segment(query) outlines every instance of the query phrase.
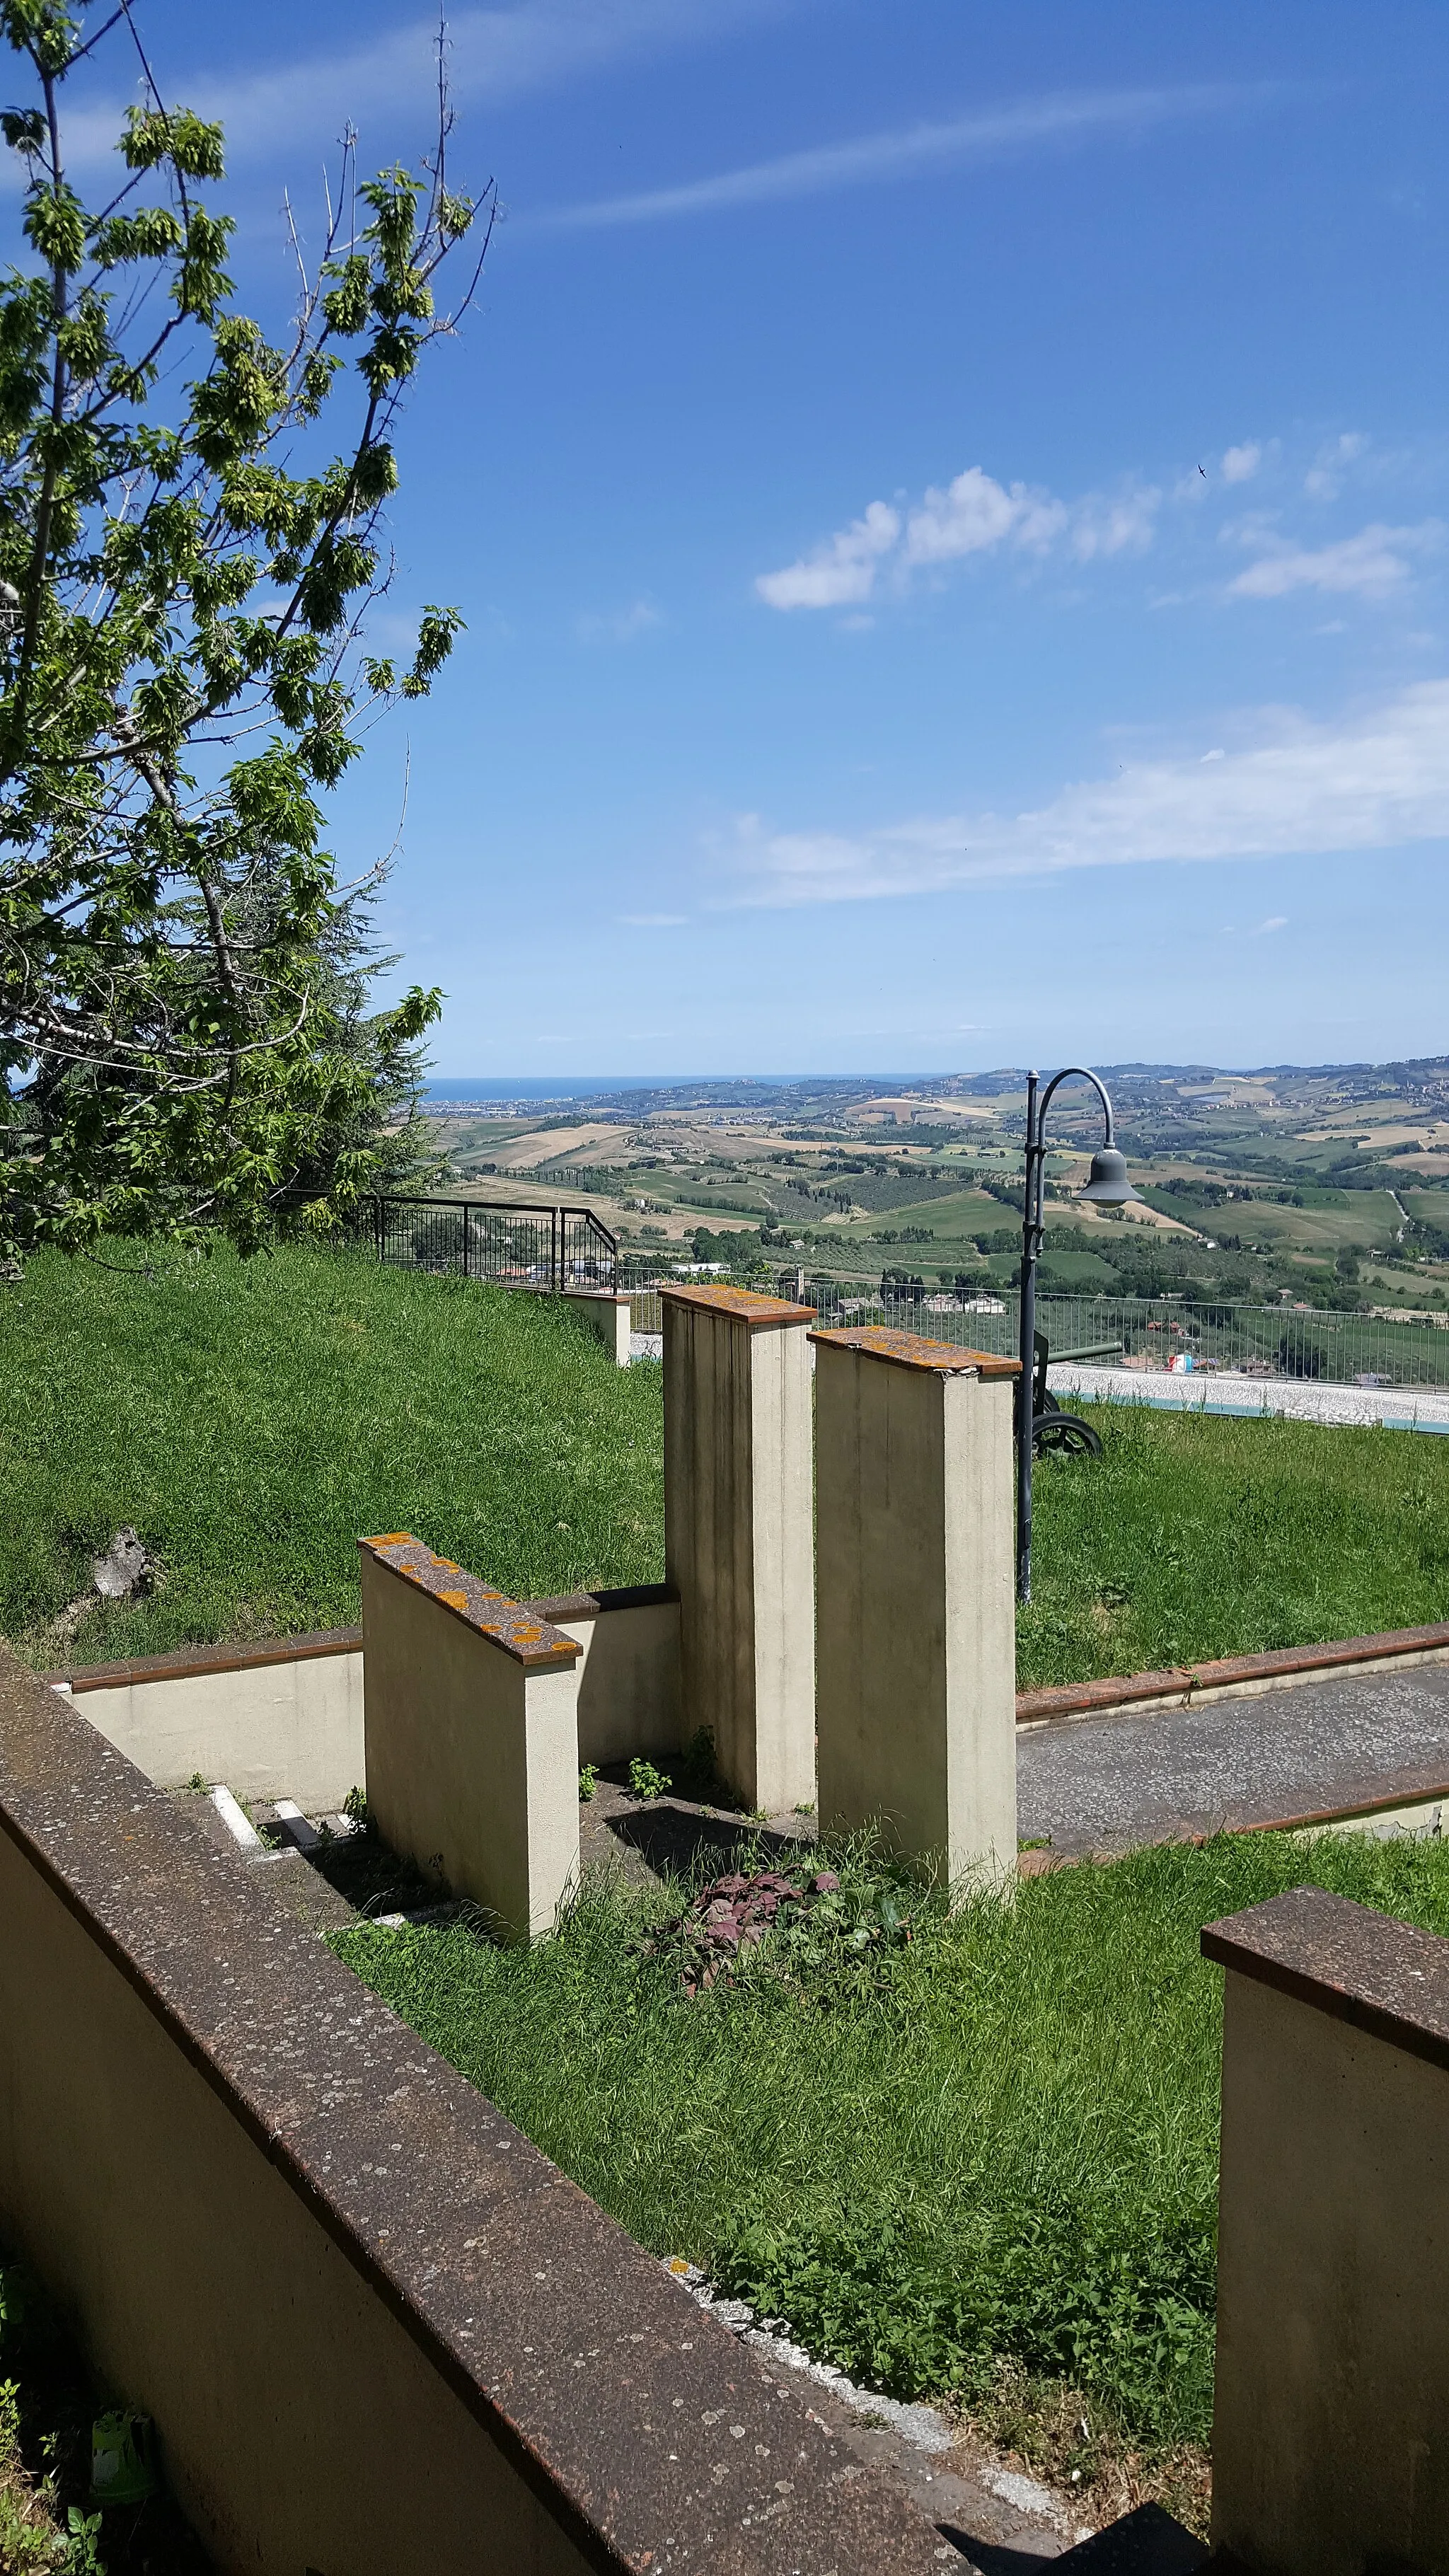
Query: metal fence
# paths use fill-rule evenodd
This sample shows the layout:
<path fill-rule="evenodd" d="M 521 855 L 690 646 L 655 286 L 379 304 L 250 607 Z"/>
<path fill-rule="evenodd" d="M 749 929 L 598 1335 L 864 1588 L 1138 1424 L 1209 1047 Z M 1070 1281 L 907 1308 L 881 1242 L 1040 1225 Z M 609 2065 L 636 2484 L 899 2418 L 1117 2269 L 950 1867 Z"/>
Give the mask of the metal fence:
<path fill-rule="evenodd" d="M 1123 1300 L 1038 1294 L 1037 1323 L 1055 1353 L 1136 1369 L 1170 1367 L 1264 1379 L 1389 1386 L 1449 1386 L 1449 1328 L 1358 1313 L 1216 1302 L 1191 1307 L 1184 1299 Z M 1015 1355 L 1020 1337 L 1016 1294 L 975 1296 L 790 1270 L 740 1282 L 815 1306 L 823 1329 L 878 1322 L 957 1345 Z M 635 1333 L 662 1332 L 661 1273 L 626 1255 L 619 1282 L 630 1289 Z"/>
<path fill-rule="evenodd" d="M 1168 1298 L 1131 1300 L 1039 1294 L 1036 1318 L 1055 1355 L 1143 1369 L 1169 1367 L 1241 1377 L 1373 1386 L 1449 1386 L 1449 1316 L 1441 1323 L 1339 1311 Z M 379 1260 L 555 1294 L 570 1286 L 629 1291 L 634 1333 L 662 1333 L 661 1286 L 680 1276 L 722 1280 L 734 1275 L 711 1269 L 676 1272 L 653 1257 L 620 1253 L 616 1238 L 590 1208 L 484 1200 L 388 1199 L 373 1202 L 370 1231 Z M 966 1347 L 1013 1354 L 1018 1346 L 1018 1298 L 927 1289 L 920 1281 L 855 1280 L 793 1268 L 738 1280 L 815 1307 L 823 1328 L 878 1322 Z"/>
<path fill-rule="evenodd" d="M 556 1292 L 572 1286 L 614 1291 L 618 1277 L 618 1240 L 590 1209 L 477 1200 L 403 1199 L 374 1200 L 371 1220 L 373 1245 L 380 1261 L 504 1285 Z"/>

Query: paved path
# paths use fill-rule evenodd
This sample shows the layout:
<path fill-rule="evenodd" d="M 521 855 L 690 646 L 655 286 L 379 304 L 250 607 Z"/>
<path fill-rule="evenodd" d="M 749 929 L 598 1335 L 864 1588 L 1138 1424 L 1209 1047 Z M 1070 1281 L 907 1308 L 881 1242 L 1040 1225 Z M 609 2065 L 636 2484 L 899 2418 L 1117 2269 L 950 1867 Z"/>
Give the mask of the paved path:
<path fill-rule="evenodd" d="M 1072 1397 L 1146 1404 L 1156 1407 L 1252 1415 L 1264 1414 L 1337 1425 L 1382 1426 L 1449 1433 L 1449 1388 L 1404 1385 L 1372 1389 L 1335 1383 L 1258 1377 L 1226 1370 L 1140 1370 L 1064 1362 L 1049 1368 L 1049 1385 L 1060 1402 Z"/>
<path fill-rule="evenodd" d="M 1392 1799 L 1411 1804 L 1443 1792 L 1449 1822 L 1449 1664 L 1343 1675 L 1250 1697 L 1215 1700 L 1193 1709 L 1146 1710 L 1023 1728 L 1018 1737 L 1019 1830 L 1024 1841 L 1050 1837 L 1053 1850 L 1066 1854 L 1123 1849 L 1185 1833 L 1316 1815 Z"/>

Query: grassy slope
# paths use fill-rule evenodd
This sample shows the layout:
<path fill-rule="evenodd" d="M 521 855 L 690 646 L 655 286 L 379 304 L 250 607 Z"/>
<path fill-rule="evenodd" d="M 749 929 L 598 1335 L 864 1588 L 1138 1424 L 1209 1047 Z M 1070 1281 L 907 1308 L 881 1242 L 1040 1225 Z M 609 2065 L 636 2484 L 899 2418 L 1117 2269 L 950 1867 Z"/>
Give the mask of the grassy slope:
<path fill-rule="evenodd" d="M 166 1564 L 165 1588 L 137 1608 L 92 1616 L 65 1654 L 76 1661 L 349 1622 L 356 1616 L 355 1536 L 406 1525 L 483 1576 L 519 1593 L 657 1578 L 662 1569 L 660 1375 L 655 1368 L 618 1372 L 573 1318 L 533 1299 L 302 1251 L 255 1263 L 163 1261 L 151 1282 L 52 1259 L 34 1262 L 21 1288 L 0 1290 L 0 1442 L 7 1509 L 0 1524 L 0 1626 L 43 1662 L 57 1658 L 43 1625 L 87 1580 L 89 1555 L 131 1521 Z M 1449 1445 L 1406 1435 L 1101 1408 L 1102 1462 L 1042 1460 L 1036 1478 L 1035 1597 L 1019 1631 L 1022 1686 L 1449 1617 Z"/>
<path fill-rule="evenodd" d="M 245 1265 L 225 1254 L 197 1263 L 162 1257 L 150 1282 L 48 1257 L 31 1263 L 22 1287 L 0 1289 L 0 1452 L 6 1508 L 0 1523 L 0 1624 L 42 1661 L 55 1659 L 42 1625 L 89 1580 L 89 1557 L 121 1523 L 133 1523 L 163 1560 L 168 1580 L 148 1603 L 88 1619 L 66 1657 L 79 1661 L 353 1621 L 357 1614 L 356 1535 L 405 1527 L 516 1595 L 658 1578 L 662 1570 L 661 1427 L 658 1371 L 618 1371 L 574 1318 L 532 1298 L 379 1267 L 360 1258 L 295 1251 Z"/>
<path fill-rule="evenodd" d="M 1043 1458 L 1034 1475 L 1034 1598 L 1019 1621 L 1019 1678 L 1023 1687 L 1328 1639 L 1449 1618 L 1449 1444 L 1413 1434 L 1177 1414 L 1118 1406 L 1082 1406 L 1105 1441 L 1103 1461 Z"/>
<path fill-rule="evenodd" d="M 589 1889 L 558 1939 L 531 1951 L 489 1950 L 462 1929 L 348 1932 L 336 1946 L 374 1987 L 633 2233 L 661 2255 L 683 2254 L 790 2320 L 811 2349 L 902 2395 L 958 2386 L 979 2395 L 996 2359 L 1069 2378 L 1150 2443 L 1206 2438 L 1210 2416 L 1221 1979 L 1197 1954 L 1200 1925 L 1308 1878 L 1441 1932 L 1449 1931 L 1449 1851 L 1437 1844 L 1250 1836 L 1144 1852 L 1109 1868 L 1084 1866 L 1025 1883 L 1014 1910 L 985 1899 L 946 1919 L 938 1909 L 854 2000 L 826 1973 L 781 1980 L 763 1963 L 739 1989 L 685 2004 L 668 1963 L 639 1955 L 645 1900 Z"/>

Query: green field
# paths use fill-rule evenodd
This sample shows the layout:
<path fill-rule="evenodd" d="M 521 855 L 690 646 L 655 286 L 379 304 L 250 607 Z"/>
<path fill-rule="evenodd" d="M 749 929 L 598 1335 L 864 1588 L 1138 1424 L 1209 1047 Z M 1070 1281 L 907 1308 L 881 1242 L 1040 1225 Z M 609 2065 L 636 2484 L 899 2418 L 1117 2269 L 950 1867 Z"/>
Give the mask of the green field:
<path fill-rule="evenodd" d="M 0 1296 L 0 1425 L 7 1509 L 0 1531 L 0 1627 L 38 1663 L 84 1661 L 353 1622 L 357 1616 L 356 1536 L 402 1526 L 517 1596 L 659 1578 L 663 1571 L 661 1386 L 658 1368 L 614 1369 L 573 1317 L 540 1299 L 377 1266 L 360 1257 L 299 1250 L 252 1262 L 161 1257 L 145 1277 L 44 1256 Z M 1449 1444 L 1406 1435 L 1101 1407 L 1102 1461 L 1042 1460 L 1036 1478 L 1035 1600 L 1020 1621 L 1019 1674 L 1023 1687 L 1449 1617 Z M 47 1623 L 87 1584 L 90 1558 L 129 1522 L 161 1561 L 164 1582 L 147 1601 L 89 1614 L 62 1656 Z"/>
<path fill-rule="evenodd" d="M 1449 1848 L 1433 1843 L 1256 1835 L 1142 1852 L 1109 1867 L 1085 1865 L 1024 1883 L 1014 1908 L 983 1897 L 953 1916 L 917 1892 L 910 1943 L 852 1949 L 850 1920 L 881 1921 L 880 1882 L 845 1864 L 841 1928 L 806 1951 L 764 1952 L 735 1987 L 684 2000 L 674 1957 L 648 1954 L 639 1937 L 680 1902 L 591 1882 L 556 1940 L 529 1951 L 490 1949 L 462 1927 L 348 1931 L 334 1944 L 365 1980 L 648 2247 L 686 2257 L 791 2325 L 813 2353 L 904 2397 L 955 2389 L 989 2407 L 1001 2362 L 1076 2385 L 1147 2446 L 1206 2440 L 1210 2422 L 1222 1978 L 1198 1956 L 1200 1925 L 1307 1879 L 1443 1933 L 1449 1930 Z M 1078 2449 L 1090 2469 L 1101 2421 Z"/>

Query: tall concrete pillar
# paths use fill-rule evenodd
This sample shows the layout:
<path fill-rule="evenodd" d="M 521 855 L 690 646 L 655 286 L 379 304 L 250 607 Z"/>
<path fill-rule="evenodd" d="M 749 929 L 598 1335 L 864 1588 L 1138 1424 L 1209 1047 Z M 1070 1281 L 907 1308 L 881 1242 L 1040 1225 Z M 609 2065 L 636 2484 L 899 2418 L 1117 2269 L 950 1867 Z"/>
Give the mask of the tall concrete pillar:
<path fill-rule="evenodd" d="M 814 1309 L 734 1288 L 668 1286 L 663 1293 L 666 1578 L 679 1594 L 684 1737 L 710 1728 L 720 1773 L 751 1806 L 775 1814 L 815 1797 L 811 1481 L 811 1385 L 806 1334 Z"/>
<path fill-rule="evenodd" d="M 819 1810 L 822 1828 L 878 1829 L 903 1853 L 942 1859 L 954 1880 L 968 1873 L 1014 1884 L 1017 1849 L 1016 1796 L 1012 1386 L 1020 1363 L 882 1327 L 812 1333 L 816 1354 L 816 1547 Z"/>
<path fill-rule="evenodd" d="M 491 1912 L 504 1932 L 523 1940 L 550 1931 L 579 1870 L 577 1676 L 581 1647 L 542 1618 L 435 1554 L 408 1532 L 360 1540 L 367 1796 L 380 1833 L 390 1846 Z"/>

